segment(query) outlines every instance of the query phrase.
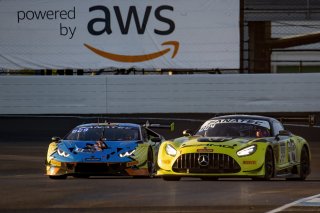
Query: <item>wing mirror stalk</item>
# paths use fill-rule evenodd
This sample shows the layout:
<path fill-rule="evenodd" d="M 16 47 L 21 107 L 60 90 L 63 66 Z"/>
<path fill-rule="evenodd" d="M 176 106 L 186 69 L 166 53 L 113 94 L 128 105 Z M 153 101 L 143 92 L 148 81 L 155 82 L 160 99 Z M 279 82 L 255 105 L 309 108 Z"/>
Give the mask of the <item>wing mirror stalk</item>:
<path fill-rule="evenodd" d="M 51 142 L 59 143 L 61 139 L 60 137 L 55 136 L 51 138 Z"/>
<path fill-rule="evenodd" d="M 278 137 L 283 136 L 287 136 L 288 137 L 292 135 L 293 134 L 289 131 L 285 130 L 280 130 L 278 134 L 275 136 L 276 140 L 280 140 L 280 138 Z"/>
<path fill-rule="evenodd" d="M 151 141 L 157 143 L 163 142 L 161 141 L 163 140 L 159 137 L 158 137 L 151 138 Z"/>
<path fill-rule="evenodd" d="M 183 131 L 183 136 L 189 137 L 193 135 L 193 131 L 189 129 Z"/>

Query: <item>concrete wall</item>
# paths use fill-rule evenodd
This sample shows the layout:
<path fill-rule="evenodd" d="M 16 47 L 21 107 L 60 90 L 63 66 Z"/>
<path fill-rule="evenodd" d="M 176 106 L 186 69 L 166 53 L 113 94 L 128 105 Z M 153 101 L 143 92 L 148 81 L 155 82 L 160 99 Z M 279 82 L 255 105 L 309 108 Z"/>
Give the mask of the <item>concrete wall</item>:
<path fill-rule="evenodd" d="M 145 114 L 141 115 L 132 115 L 103 117 L 67 116 L 8 116 L 0 115 L 0 142 L 14 142 L 41 141 L 48 144 L 52 136 L 64 137 L 68 132 L 76 126 L 85 123 L 95 122 L 107 120 L 109 122 L 126 122 L 142 124 L 148 121 L 151 123 L 170 124 L 174 121 L 175 131 L 172 132 L 167 129 L 159 129 L 155 128 L 154 130 L 162 135 L 167 139 L 177 138 L 182 136 L 182 130 L 189 129 L 195 131 L 207 120 L 213 117 L 215 115 L 207 114 L 183 114 L 172 116 L 172 114 L 166 114 L 148 115 Z M 319 126 L 311 127 L 303 125 L 285 125 L 285 128 L 293 133 L 303 137 L 309 141 L 320 141 Z"/>
<path fill-rule="evenodd" d="M 157 113 L 234 113 L 285 112 L 320 112 L 320 74 L 244 74 L 240 75 L 235 74 L 231 75 L 187 75 L 163 76 L 159 75 L 133 76 L 32 76 L 0 76 L 0 114 L 104 114 Z"/>

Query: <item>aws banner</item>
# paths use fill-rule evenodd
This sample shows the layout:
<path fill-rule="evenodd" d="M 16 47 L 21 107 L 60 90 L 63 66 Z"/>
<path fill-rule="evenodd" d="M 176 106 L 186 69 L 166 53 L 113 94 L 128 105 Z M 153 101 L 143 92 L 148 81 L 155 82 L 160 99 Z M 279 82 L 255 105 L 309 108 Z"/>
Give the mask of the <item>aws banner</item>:
<path fill-rule="evenodd" d="M 131 68 L 156 69 L 161 68 L 188 69 L 239 68 L 239 1 L 231 0 L 137 0 L 64 0 L 47 1 L 37 0 L 0 0 L 0 69 L 62 69 L 66 68 L 97 69 L 114 67 L 119 68 Z"/>

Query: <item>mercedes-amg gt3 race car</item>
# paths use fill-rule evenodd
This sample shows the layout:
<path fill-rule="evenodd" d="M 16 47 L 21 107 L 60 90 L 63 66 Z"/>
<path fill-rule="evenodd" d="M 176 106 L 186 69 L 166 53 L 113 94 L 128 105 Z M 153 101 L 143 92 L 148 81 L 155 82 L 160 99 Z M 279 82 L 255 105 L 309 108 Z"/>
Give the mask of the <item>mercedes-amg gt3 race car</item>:
<path fill-rule="evenodd" d="M 140 176 L 152 177 L 155 173 L 158 149 L 160 144 L 164 139 L 162 136 L 147 127 L 151 125 L 142 125 L 127 123 L 91 123 L 77 126 L 67 134 L 65 138 L 61 139 L 57 137 L 53 137 L 48 149 L 46 163 L 46 174 L 53 179 L 63 179 L 68 176 L 79 177 L 86 177 L 100 175 L 117 175 Z"/>
<path fill-rule="evenodd" d="M 180 180 L 181 177 L 198 177 L 204 180 L 214 180 L 225 177 L 248 177 L 258 180 L 269 180 L 274 177 L 281 177 L 294 180 L 303 180 L 310 174 L 310 148 L 306 140 L 285 130 L 282 124 L 277 120 L 272 118 L 260 116 L 238 115 L 231 115 L 212 118 L 204 123 L 194 136 L 188 131 L 184 131 L 184 136 L 170 141 L 166 141 L 161 144 L 158 155 L 158 164 L 159 168 L 157 175 L 162 177 L 165 180 Z"/>

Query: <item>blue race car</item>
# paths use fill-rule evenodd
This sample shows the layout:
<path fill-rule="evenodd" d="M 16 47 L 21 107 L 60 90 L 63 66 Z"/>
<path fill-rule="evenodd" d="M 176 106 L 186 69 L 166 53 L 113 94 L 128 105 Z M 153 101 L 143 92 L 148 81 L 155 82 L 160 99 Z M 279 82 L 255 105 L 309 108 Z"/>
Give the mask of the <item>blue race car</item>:
<path fill-rule="evenodd" d="M 155 174 L 158 150 L 160 143 L 165 140 L 161 135 L 149 129 L 153 125 L 141 125 L 129 123 L 91 123 L 77 126 L 62 139 L 58 137 L 53 137 L 48 149 L 46 163 L 46 174 L 53 179 L 64 179 L 69 176 L 86 178 L 90 176 L 103 175 L 115 175 L 119 176 L 126 175 L 130 176 L 151 177 Z M 154 125 L 157 127 L 166 127 L 159 125 Z"/>

